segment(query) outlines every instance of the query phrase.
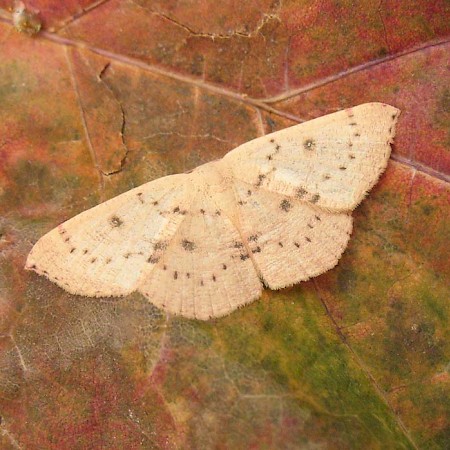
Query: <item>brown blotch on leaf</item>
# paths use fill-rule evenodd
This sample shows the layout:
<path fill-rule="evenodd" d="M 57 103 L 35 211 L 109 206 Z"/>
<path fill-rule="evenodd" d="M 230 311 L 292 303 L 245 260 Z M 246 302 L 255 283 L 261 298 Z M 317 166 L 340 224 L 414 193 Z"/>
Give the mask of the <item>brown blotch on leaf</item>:
<path fill-rule="evenodd" d="M 115 215 L 110 218 L 110 223 L 112 227 L 120 227 L 123 223 L 123 221 L 116 215 Z"/>
<path fill-rule="evenodd" d="M 281 201 L 280 205 L 280 209 L 281 209 L 286 212 L 290 212 L 288 211 L 292 208 L 292 204 L 286 199 L 285 199 Z"/>
<path fill-rule="evenodd" d="M 189 251 L 193 251 L 196 247 L 195 243 L 186 239 L 183 239 L 181 242 L 181 244 L 184 250 Z"/>
<path fill-rule="evenodd" d="M 312 139 L 306 139 L 303 143 L 303 148 L 304 146 L 305 150 L 310 151 L 314 150 L 316 148 L 316 144 L 314 140 Z"/>

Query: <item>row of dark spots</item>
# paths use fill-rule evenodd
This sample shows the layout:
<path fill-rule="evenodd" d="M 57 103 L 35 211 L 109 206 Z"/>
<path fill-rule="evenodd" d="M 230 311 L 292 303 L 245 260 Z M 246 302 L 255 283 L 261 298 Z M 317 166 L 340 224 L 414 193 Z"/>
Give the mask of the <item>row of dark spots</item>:
<path fill-rule="evenodd" d="M 298 187 L 296 191 L 296 197 L 300 199 L 304 199 L 304 198 L 308 193 L 308 191 L 302 187 Z M 320 199 L 320 194 L 316 193 L 317 194 L 313 194 L 309 200 L 310 202 L 314 204 L 318 202 Z"/>
<path fill-rule="evenodd" d="M 307 237 L 305 237 L 305 241 L 309 242 L 308 243 L 312 242 L 311 238 Z M 298 242 L 294 242 L 295 247 L 300 248 L 301 246 Z"/>
<path fill-rule="evenodd" d="M 173 274 L 173 278 L 174 280 L 178 280 L 179 279 L 179 275 L 178 271 L 174 271 Z M 211 277 L 212 281 L 215 282 L 217 281 L 217 278 L 215 274 L 214 273 Z M 186 278 L 190 279 L 191 275 L 188 271 L 186 274 Z M 200 281 L 200 285 L 203 286 L 204 286 L 204 282 L 202 278 Z"/>
<path fill-rule="evenodd" d="M 181 215 L 185 215 L 187 214 L 187 210 L 181 210 L 179 206 L 177 206 L 173 209 L 173 213 L 176 213 Z"/>
<path fill-rule="evenodd" d="M 275 139 L 271 138 L 273 139 L 270 139 L 270 143 L 275 144 L 275 150 L 274 152 L 267 155 L 267 158 L 269 161 L 273 159 L 273 155 L 274 156 L 278 153 L 281 148 L 281 145 L 275 142 Z"/>

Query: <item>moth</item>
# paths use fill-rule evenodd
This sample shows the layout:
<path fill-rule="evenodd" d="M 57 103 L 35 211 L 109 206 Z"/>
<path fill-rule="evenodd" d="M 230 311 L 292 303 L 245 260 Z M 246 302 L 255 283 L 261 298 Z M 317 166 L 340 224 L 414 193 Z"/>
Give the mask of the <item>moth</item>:
<path fill-rule="evenodd" d="M 26 268 L 44 276 L 72 294 L 95 297 L 123 296 L 138 290 L 155 305 L 170 313 L 203 320 L 223 316 L 260 297 L 263 287 L 278 289 L 312 278 L 334 267 L 346 248 L 352 229 L 352 212 L 375 184 L 387 165 L 400 110 L 383 103 L 367 103 L 331 114 L 263 136 L 243 144 L 226 154 L 222 159 L 201 165 L 189 173 L 170 175 L 141 185 L 80 214 L 47 233 L 33 247 L 27 258 Z"/>

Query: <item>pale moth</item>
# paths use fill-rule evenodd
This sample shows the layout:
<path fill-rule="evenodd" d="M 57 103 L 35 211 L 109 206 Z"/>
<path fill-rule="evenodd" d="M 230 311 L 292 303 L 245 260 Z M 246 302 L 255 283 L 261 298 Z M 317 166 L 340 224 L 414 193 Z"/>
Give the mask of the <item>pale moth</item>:
<path fill-rule="evenodd" d="M 279 289 L 319 275 L 335 266 L 347 245 L 352 229 L 352 212 L 374 185 L 386 167 L 390 154 L 399 110 L 383 103 L 367 103 L 331 114 L 260 137 L 239 146 L 220 159 L 200 166 L 190 173 L 170 175 L 142 185 L 94 207 L 61 224 L 38 240 L 28 256 L 26 267 L 46 277 L 70 293 L 85 296 L 123 296 L 138 290 L 155 305 L 170 313 L 203 320 L 222 316 L 260 297 L 263 287 Z"/>

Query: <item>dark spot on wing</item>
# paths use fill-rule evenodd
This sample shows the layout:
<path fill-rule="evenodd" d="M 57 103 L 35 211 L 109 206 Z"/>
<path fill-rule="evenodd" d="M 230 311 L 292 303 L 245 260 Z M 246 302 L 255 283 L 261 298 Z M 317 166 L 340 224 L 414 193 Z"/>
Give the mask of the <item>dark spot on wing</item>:
<path fill-rule="evenodd" d="M 259 246 L 256 247 L 256 248 L 252 250 L 252 252 L 253 254 L 258 253 L 262 252 L 261 251 L 261 247 Z"/>
<path fill-rule="evenodd" d="M 348 125 L 352 126 L 356 126 L 358 124 L 356 122 L 352 122 Z"/>
<path fill-rule="evenodd" d="M 277 244 L 281 247 L 283 247 L 283 246 L 282 242 L 280 242 Z"/>
<path fill-rule="evenodd" d="M 251 196 L 252 195 L 252 191 L 250 190 L 248 190 L 247 193 L 248 196 Z"/>
<path fill-rule="evenodd" d="M 143 193 L 141 192 L 139 192 L 136 194 L 139 200 L 143 205 L 144 203 L 144 201 L 142 197 Z"/>
<path fill-rule="evenodd" d="M 180 211 L 180 210 L 179 206 L 178 206 L 174 208 L 173 211 L 175 213 L 179 213 Z"/>
<path fill-rule="evenodd" d="M 273 143 L 276 141 L 272 138 L 271 140 L 270 138 L 270 142 Z"/>
<path fill-rule="evenodd" d="M 305 149 L 306 150 L 310 151 L 315 149 L 316 148 L 316 144 L 314 140 L 312 139 L 307 139 L 303 142 L 303 146 Z"/>
<path fill-rule="evenodd" d="M 83 254 L 87 254 L 88 253 L 88 249 L 84 249 L 83 252 Z"/>
<path fill-rule="evenodd" d="M 94 257 L 95 258 L 91 258 L 90 262 L 93 263 L 98 259 Z"/>
<path fill-rule="evenodd" d="M 267 157 L 267 158 L 269 161 L 272 160 L 273 157 L 270 153 Z"/>
<path fill-rule="evenodd" d="M 247 254 L 241 254 L 240 258 L 243 262 L 244 261 L 249 258 L 249 255 Z"/>
<path fill-rule="evenodd" d="M 301 187 L 296 190 L 296 194 L 297 198 L 302 199 L 308 192 L 307 190 L 302 187 Z"/>
<path fill-rule="evenodd" d="M 105 262 L 107 264 L 109 264 L 112 260 L 112 258 L 108 257 Z"/>
<path fill-rule="evenodd" d="M 188 272 L 187 271 L 186 276 L 189 280 L 190 276 L 190 273 Z"/>
<path fill-rule="evenodd" d="M 223 270 L 227 270 L 227 265 L 226 264 L 222 264 L 222 268 Z"/>
<path fill-rule="evenodd" d="M 288 211 L 292 208 L 292 204 L 286 199 L 285 199 L 281 201 L 280 205 L 279 205 L 282 210 L 286 212 L 290 212 Z"/>
<path fill-rule="evenodd" d="M 350 154 L 348 155 L 350 159 L 355 159 L 355 155 L 354 154 Z"/>
<path fill-rule="evenodd" d="M 127 253 L 123 255 L 124 257 L 124 258 L 128 259 L 131 255 L 131 253 Z"/>
<path fill-rule="evenodd" d="M 220 210 L 216 210 L 215 213 L 218 217 L 219 216 L 221 215 L 221 211 Z"/>
<path fill-rule="evenodd" d="M 204 283 L 202 279 L 200 282 L 201 287 L 202 286 L 204 286 Z"/>
<path fill-rule="evenodd" d="M 212 279 L 215 283 L 216 281 L 216 277 L 213 273 L 212 278 Z"/>
<path fill-rule="evenodd" d="M 234 248 L 243 248 L 243 246 L 244 246 L 242 242 L 235 241 L 233 245 Z"/>
<path fill-rule="evenodd" d="M 339 169 L 343 171 L 344 169 L 345 171 L 347 167 L 343 166 L 340 166 Z"/>
<path fill-rule="evenodd" d="M 360 137 L 360 133 L 354 133 L 355 138 L 356 137 Z"/>
<path fill-rule="evenodd" d="M 164 271 L 167 270 L 167 266 L 165 265 L 163 265 L 163 269 Z"/>
<path fill-rule="evenodd" d="M 70 253 L 73 253 L 76 249 L 74 246 L 72 249 L 71 247 Z"/>
<path fill-rule="evenodd" d="M 294 242 L 294 245 L 298 248 L 300 248 L 300 244 L 296 242 Z"/>
<path fill-rule="evenodd" d="M 311 239 L 308 237 L 305 238 L 307 242 L 311 242 Z"/>
<path fill-rule="evenodd" d="M 314 228 L 314 225 L 311 225 L 309 222 L 308 224 L 308 228 Z"/>
<path fill-rule="evenodd" d="M 258 177 L 258 179 L 255 185 L 256 187 L 260 187 L 261 186 L 263 181 L 266 177 L 267 176 L 263 174 L 259 174 Z"/>
<path fill-rule="evenodd" d="M 254 234 L 252 235 L 247 239 L 252 242 L 256 242 L 258 239 L 258 235 Z"/>
<path fill-rule="evenodd" d="M 332 177 L 328 174 L 324 174 L 326 175 L 323 175 L 323 180 L 328 180 Z"/>
<path fill-rule="evenodd" d="M 153 255 L 151 256 L 147 259 L 147 263 L 148 262 L 152 264 L 155 264 L 159 262 L 160 258 L 159 256 Z"/>
<path fill-rule="evenodd" d="M 204 209 L 200 209 L 201 214 L 203 214 L 204 215 L 206 211 Z"/>
<path fill-rule="evenodd" d="M 310 199 L 311 203 L 313 203 L 314 204 L 318 202 L 320 198 L 320 195 L 319 194 L 315 194 L 311 197 L 311 201 Z"/>
<path fill-rule="evenodd" d="M 321 221 L 321 220 L 320 216 L 316 215 L 315 216 L 315 217 L 317 221 Z"/>
<path fill-rule="evenodd" d="M 184 250 L 189 251 L 193 251 L 196 247 L 195 243 L 186 239 L 183 239 L 181 242 L 181 244 Z"/>
<path fill-rule="evenodd" d="M 154 206 L 157 206 L 159 204 L 158 201 L 155 200 L 153 203 Z"/>
<path fill-rule="evenodd" d="M 155 250 L 162 250 L 166 249 L 168 245 L 167 241 L 158 241 L 153 245 Z"/>
<path fill-rule="evenodd" d="M 238 203 L 240 206 L 244 205 L 244 203 L 241 199 Z"/>
<path fill-rule="evenodd" d="M 174 271 L 173 277 L 175 281 L 178 277 L 178 272 L 176 271 Z"/>
<path fill-rule="evenodd" d="M 110 223 L 112 227 L 120 227 L 123 223 L 123 221 L 116 215 L 115 215 L 110 218 Z"/>

